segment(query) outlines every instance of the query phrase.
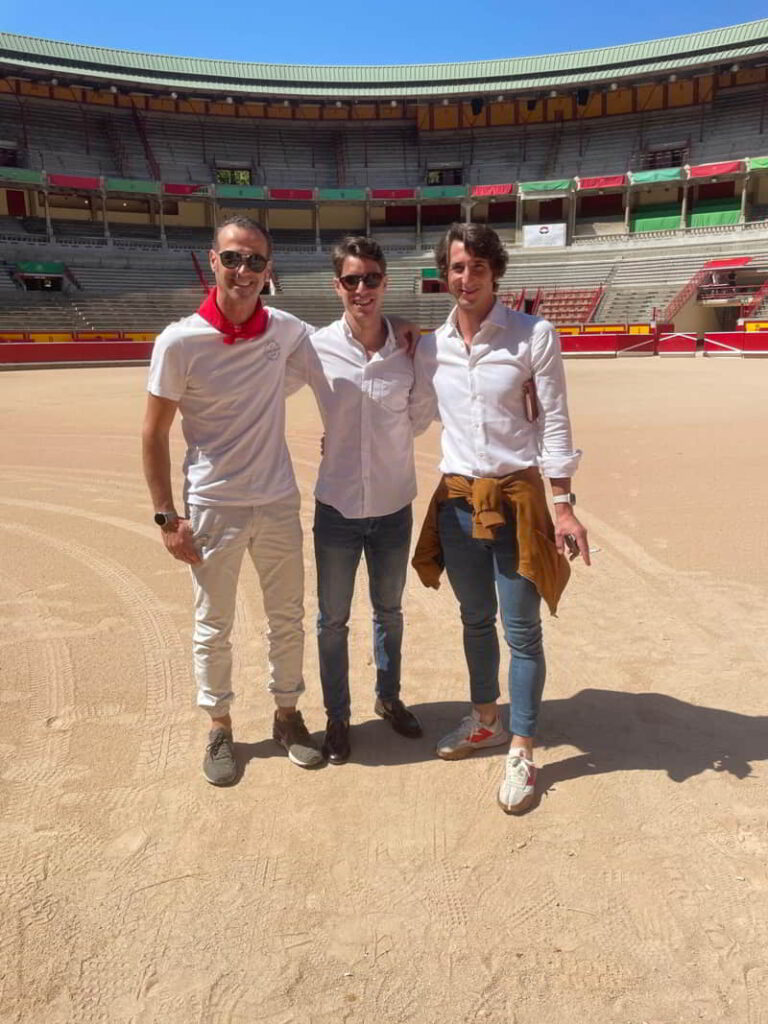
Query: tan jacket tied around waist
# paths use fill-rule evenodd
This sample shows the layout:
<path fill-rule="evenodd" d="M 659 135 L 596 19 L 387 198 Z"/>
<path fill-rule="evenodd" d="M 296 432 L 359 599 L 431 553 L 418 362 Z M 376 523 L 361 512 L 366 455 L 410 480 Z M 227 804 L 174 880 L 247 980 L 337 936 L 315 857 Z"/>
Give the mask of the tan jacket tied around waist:
<path fill-rule="evenodd" d="M 538 470 L 530 468 L 499 478 L 471 478 L 454 474 L 444 475 L 431 499 L 411 564 L 425 586 L 437 589 L 444 564 L 438 529 L 438 508 L 445 500 L 461 498 L 468 502 L 473 512 L 473 539 L 493 540 L 497 528 L 505 523 L 510 513 L 515 519 L 518 553 L 518 573 L 532 582 L 553 615 L 570 576 L 570 568 L 566 558 L 557 551 L 554 540 L 554 526 L 547 506 L 543 483 Z"/>

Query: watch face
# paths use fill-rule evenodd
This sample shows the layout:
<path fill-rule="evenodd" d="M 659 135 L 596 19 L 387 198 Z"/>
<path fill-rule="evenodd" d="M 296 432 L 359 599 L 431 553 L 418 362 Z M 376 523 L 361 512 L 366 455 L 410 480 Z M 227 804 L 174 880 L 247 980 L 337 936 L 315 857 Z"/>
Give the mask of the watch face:
<path fill-rule="evenodd" d="M 159 526 L 163 526 L 167 524 L 168 519 L 167 515 L 163 513 L 156 513 L 153 518 L 155 523 Z"/>

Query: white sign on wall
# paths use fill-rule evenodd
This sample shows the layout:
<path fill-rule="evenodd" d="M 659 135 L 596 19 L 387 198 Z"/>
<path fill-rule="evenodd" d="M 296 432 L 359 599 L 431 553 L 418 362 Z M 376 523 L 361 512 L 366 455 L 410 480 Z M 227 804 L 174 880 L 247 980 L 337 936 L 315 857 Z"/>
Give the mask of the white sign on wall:
<path fill-rule="evenodd" d="M 564 247 L 566 243 L 566 222 L 548 224 L 524 225 L 523 233 L 523 241 L 524 247 Z"/>

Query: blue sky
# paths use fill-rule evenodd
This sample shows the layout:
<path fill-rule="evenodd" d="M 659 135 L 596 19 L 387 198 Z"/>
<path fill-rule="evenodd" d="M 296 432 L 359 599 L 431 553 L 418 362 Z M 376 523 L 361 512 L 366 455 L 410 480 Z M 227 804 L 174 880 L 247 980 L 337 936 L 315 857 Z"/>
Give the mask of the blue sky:
<path fill-rule="evenodd" d="M 766 0 L 732 0 L 727 4 L 713 0 L 647 0 L 643 3 L 602 0 L 514 4 L 506 0 L 445 0 L 438 2 L 342 0 L 244 3 L 214 3 L 143 0 L 106 4 L 101 0 L 39 0 L 35 4 L 7 3 L 0 25 L 4 31 L 83 43 L 150 52 L 226 59 L 321 64 L 417 63 L 522 56 L 631 42 L 725 26 L 766 17 Z"/>

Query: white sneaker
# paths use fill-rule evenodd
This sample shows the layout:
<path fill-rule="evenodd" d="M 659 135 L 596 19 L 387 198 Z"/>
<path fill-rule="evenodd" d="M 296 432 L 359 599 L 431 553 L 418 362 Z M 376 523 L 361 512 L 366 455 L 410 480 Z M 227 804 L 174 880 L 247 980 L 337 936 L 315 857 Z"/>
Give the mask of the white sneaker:
<path fill-rule="evenodd" d="M 508 753 L 506 761 L 505 772 L 498 793 L 498 803 L 507 814 L 520 814 L 529 808 L 534 799 L 534 793 L 537 770 L 533 761 L 528 758 L 524 748 L 511 748 Z"/>
<path fill-rule="evenodd" d="M 471 755 L 475 749 L 497 746 L 505 744 L 509 741 L 509 734 L 504 728 L 498 715 L 493 724 L 487 725 L 481 721 L 478 715 L 473 711 L 471 715 L 464 718 L 456 728 L 441 739 L 438 743 L 436 750 L 438 756 L 444 759 L 460 759 Z"/>

